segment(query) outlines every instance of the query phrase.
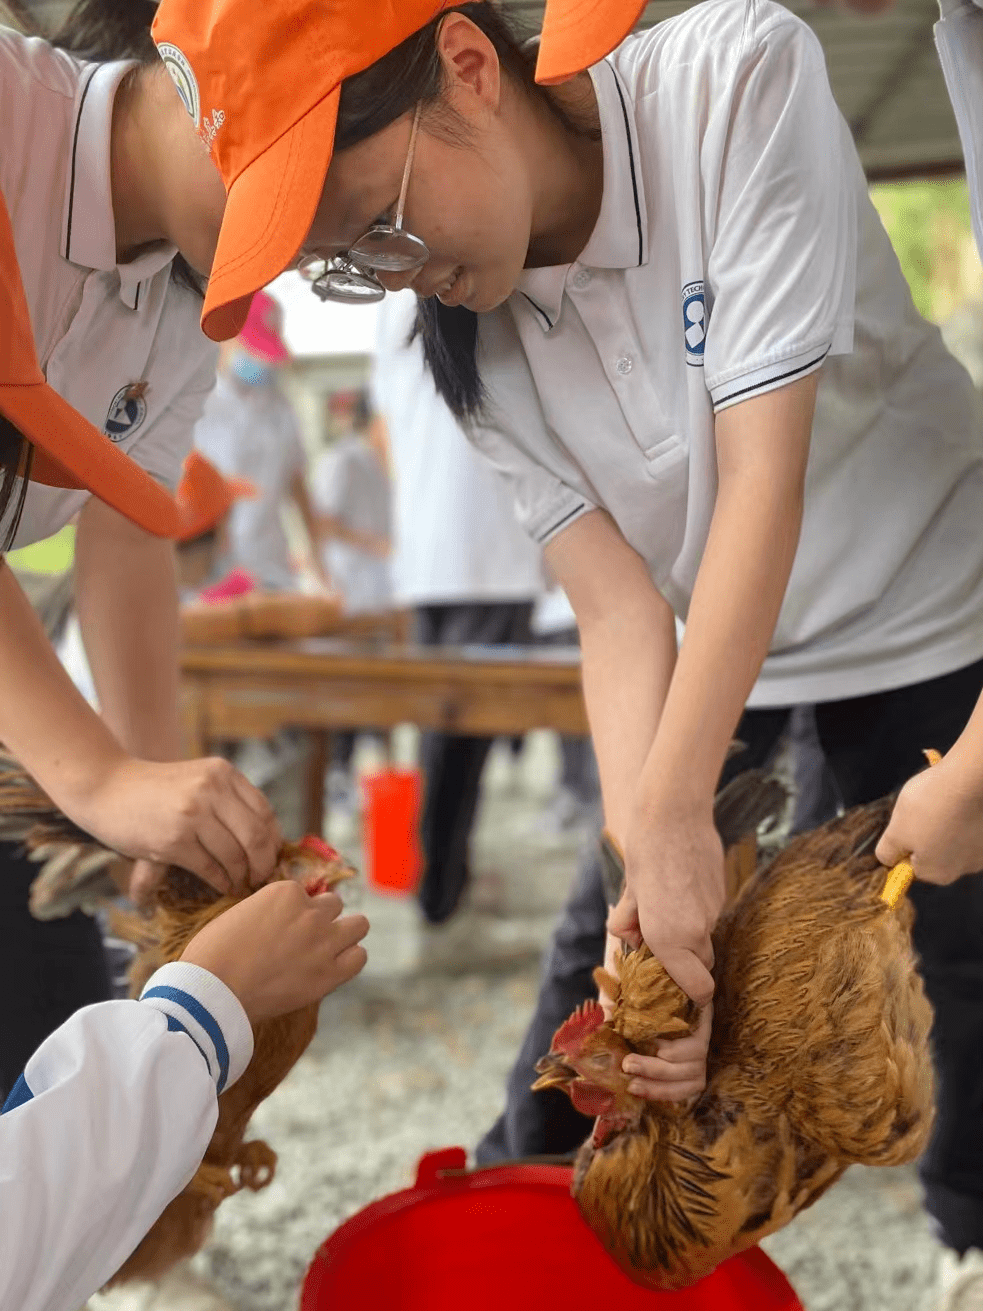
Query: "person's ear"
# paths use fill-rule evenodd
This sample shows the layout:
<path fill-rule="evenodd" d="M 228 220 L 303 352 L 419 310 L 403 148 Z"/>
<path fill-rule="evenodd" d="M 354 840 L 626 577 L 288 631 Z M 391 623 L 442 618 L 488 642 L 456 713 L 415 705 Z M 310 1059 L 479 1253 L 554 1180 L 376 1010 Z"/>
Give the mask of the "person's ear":
<path fill-rule="evenodd" d="M 487 35 L 463 14 L 451 13 L 444 18 L 438 31 L 436 45 L 443 67 L 448 91 L 457 99 L 461 95 L 474 98 L 484 107 L 494 112 L 498 108 L 502 87 L 501 68 L 497 52 Z"/>

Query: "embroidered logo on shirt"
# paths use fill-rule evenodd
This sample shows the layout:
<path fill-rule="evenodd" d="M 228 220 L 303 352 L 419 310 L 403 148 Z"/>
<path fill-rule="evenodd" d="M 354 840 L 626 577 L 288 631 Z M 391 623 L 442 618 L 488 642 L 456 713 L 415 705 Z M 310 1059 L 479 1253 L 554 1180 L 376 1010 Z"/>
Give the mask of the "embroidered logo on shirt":
<path fill-rule="evenodd" d="M 704 282 L 700 280 L 686 284 L 682 289 L 682 310 L 686 360 L 688 364 L 698 367 L 702 366 L 704 353 L 707 324 L 707 317 L 704 290 Z"/>
<path fill-rule="evenodd" d="M 158 52 L 169 74 L 188 113 L 198 129 L 200 115 L 200 98 L 197 80 L 190 63 L 185 55 L 177 46 L 166 42 L 158 45 Z"/>
<path fill-rule="evenodd" d="M 130 436 L 143 422 L 147 414 L 147 404 L 145 398 L 147 386 L 146 382 L 140 382 L 121 388 L 116 394 L 111 403 L 104 427 L 104 431 L 111 441 L 118 443 Z"/>

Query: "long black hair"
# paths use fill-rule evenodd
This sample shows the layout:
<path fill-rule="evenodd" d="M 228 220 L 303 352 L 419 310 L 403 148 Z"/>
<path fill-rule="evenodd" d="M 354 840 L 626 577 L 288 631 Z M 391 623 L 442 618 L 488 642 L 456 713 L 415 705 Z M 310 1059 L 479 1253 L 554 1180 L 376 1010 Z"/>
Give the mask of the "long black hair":
<path fill-rule="evenodd" d="M 573 120 L 548 90 L 535 83 L 536 48 L 490 0 L 479 0 L 449 8 L 365 71 L 348 78 L 342 85 L 335 145 L 341 151 L 371 137 L 420 104 L 440 135 L 461 141 L 463 125 L 441 99 L 444 77 L 436 42 L 439 26 L 449 12 L 458 12 L 470 19 L 493 44 L 505 75 L 547 106 L 572 133 L 592 136 L 591 129 Z M 478 321 L 475 313 L 463 307 L 446 307 L 434 296 L 420 302 L 413 334 L 421 339 L 425 358 L 438 390 L 454 414 L 463 420 L 477 416 L 485 396 L 476 360 Z"/>
<path fill-rule="evenodd" d="M 150 31 L 158 0 L 79 0 L 57 29 L 47 38 L 51 44 L 87 61 L 105 63 L 120 60 L 133 60 L 156 69 L 161 67 Z M 178 252 L 172 261 L 171 274 L 173 280 L 200 297 L 204 297 L 205 283 Z"/>

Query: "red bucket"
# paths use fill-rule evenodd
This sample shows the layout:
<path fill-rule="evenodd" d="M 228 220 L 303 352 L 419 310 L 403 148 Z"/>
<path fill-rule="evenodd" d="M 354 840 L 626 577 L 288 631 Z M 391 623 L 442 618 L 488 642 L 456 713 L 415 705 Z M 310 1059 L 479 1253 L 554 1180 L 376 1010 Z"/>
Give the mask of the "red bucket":
<path fill-rule="evenodd" d="M 421 796 L 421 779 L 417 770 L 399 770 L 387 768 L 362 780 L 365 794 L 364 819 L 364 848 L 367 864 L 367 877 L 369 885 L 378 891 L 393 894 L 411 894 L 416 888 L 422 868 L 418 831 Z"/>
<path fill-rule="evenodd" d="M 301 1311 L 337 1311 L 348 1306 L 391 1311 L 543 1311 L 543 1307 L 616 1307 L 618 1311 L 803 1311 L 784 1275 L 758 1247 L 732 1258 L 694 1287 L 675 1293 L 649 1291 L 632 1282 L 611 1260 L 581 1217 L 570 1192 L 571 1169 L 557 1166 L 514 1165 L 463 1173 L 466 1157 L 461 1147 L 423 1156 L 414 1187 L 385 1197 L 363 1209 L 334 1232 L 319 1249 L 307 1273 L 301 1297 Z"/>

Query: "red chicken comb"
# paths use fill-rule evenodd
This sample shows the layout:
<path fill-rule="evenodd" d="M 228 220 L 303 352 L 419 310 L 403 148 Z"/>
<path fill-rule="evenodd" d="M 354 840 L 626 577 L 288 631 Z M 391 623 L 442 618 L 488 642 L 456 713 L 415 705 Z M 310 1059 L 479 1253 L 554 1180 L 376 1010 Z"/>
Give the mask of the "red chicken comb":
<path fill-rule="evenodd" d="M 314 835 L 307 835 L 299 841 L 298 846 L 303 849 L 327 861 L 336 861 L 341 859 L 340 853 L 321 838 Z"/>
<path fill-rule="evenodd" d="M 575 1052 L 588 1036 L 602 1026 L 605 1020 L 604 1012 L 600 1003 L 594 1000 L 587 1000 L 560 1026 L 554 1035 L 551 1046 L 553 1051 Z"/>

